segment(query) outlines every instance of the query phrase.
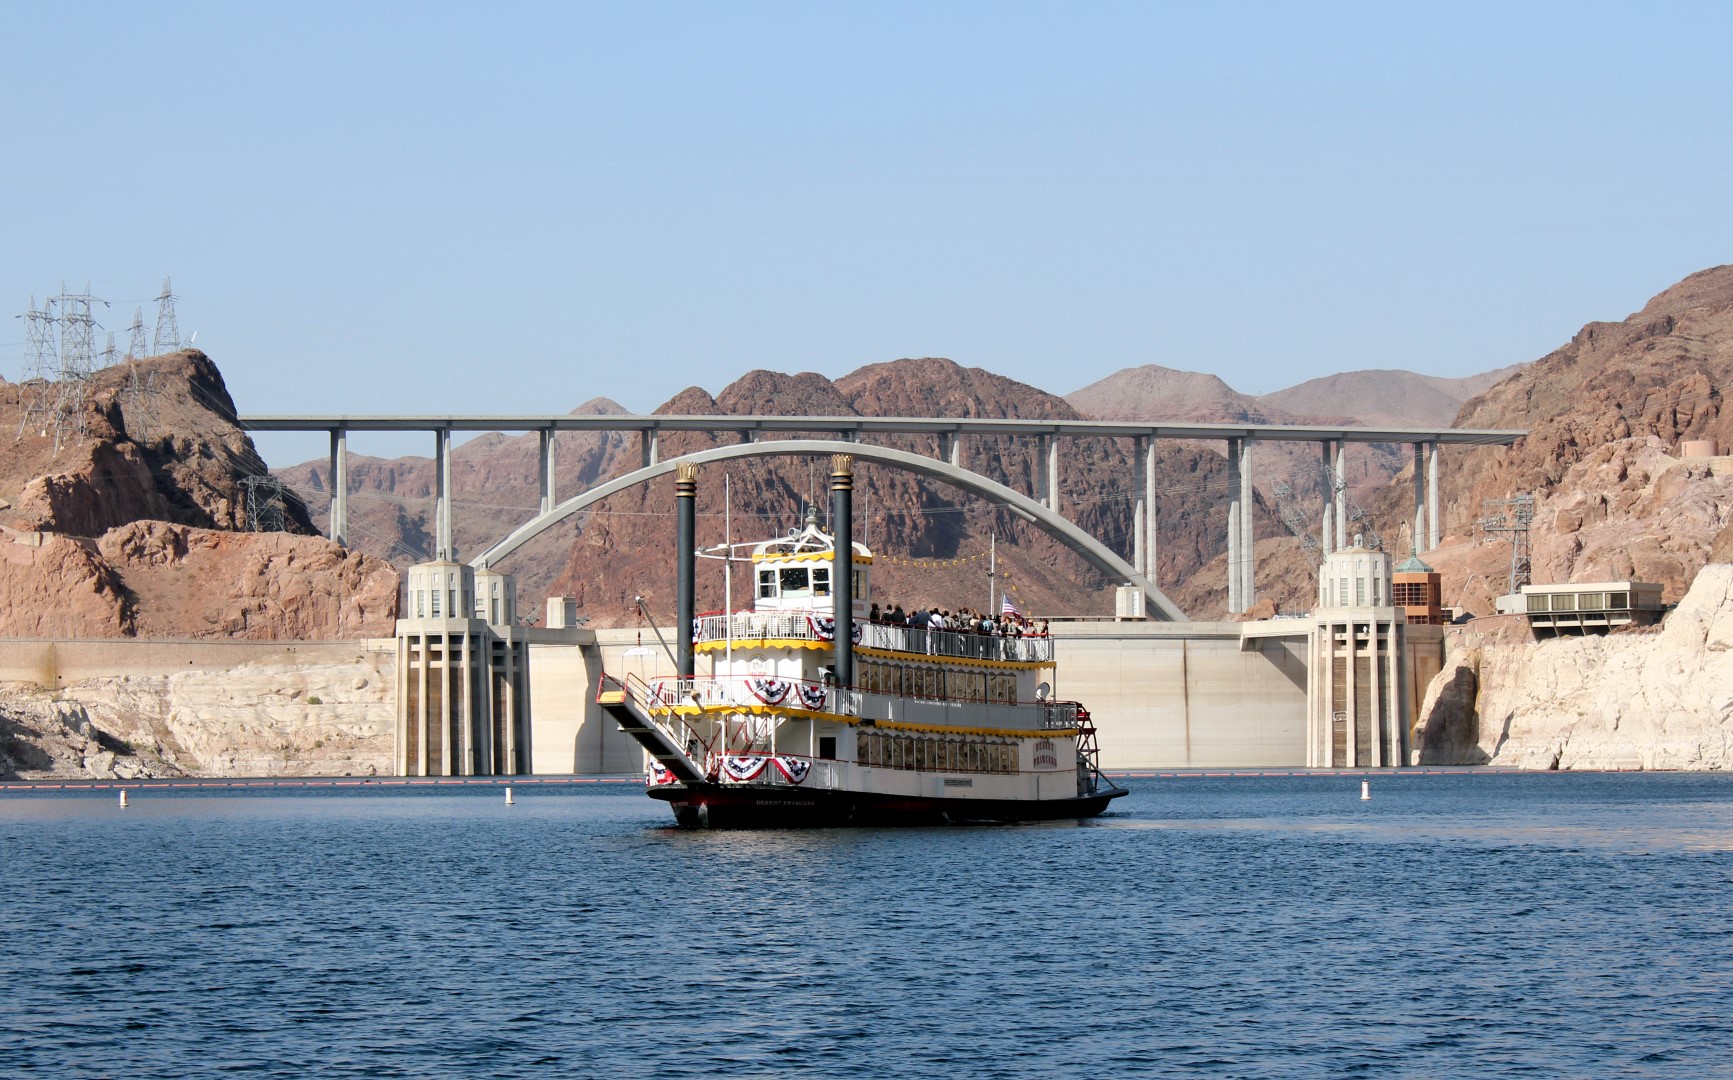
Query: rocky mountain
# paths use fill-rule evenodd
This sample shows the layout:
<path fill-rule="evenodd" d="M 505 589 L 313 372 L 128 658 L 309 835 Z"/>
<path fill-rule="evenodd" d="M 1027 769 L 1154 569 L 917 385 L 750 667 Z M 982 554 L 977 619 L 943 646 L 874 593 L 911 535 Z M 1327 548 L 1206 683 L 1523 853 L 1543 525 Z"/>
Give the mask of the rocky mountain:
<path fill-rule="evenodd" d="M 1519 370 L 1519 365 L 1464 378 L 1441 378 L 1400 370 L 1360 370 L 1328 376 L 1258 396 L 1242 395 L 1214 376 L 1145 365 L 1120 371 L 1067 396 L 1066 400 L 1090 417 L 1107 420 L 1168 420 L 1181 422 L 1442 428 L 1450 426 L 1465 401 Z M 1252 482 L 1274 511 L 1291 524 L 1316 522 L 1333 483 L 1314 444 L 1265 442 L 1254 449 Z M 1351 444 L 1345 456 L 1349 497 L 1359 507 L 1380 507 L 1368 520 L 1393 544 L 1411 528 L 1412 509 L 1383 498 L 1390 480 L 1410 465 L 1410 449 L 1404 444 Z M 1303 609 L 1310 604 L 1312 568 L 1286 541 L 1273 538 L 1260 546 L 1259 561 L 1272 571 L 1259 574 L 1260 592 L 1278 610 Z M 1225 611 L 1225 560 L 1221 569 L 1207 568 L 1198 577 L 1173 584 L 1188 613 Z M 1221 442 L 1199 444 L 1221 454 Z"/>
<path fill-rule="evenodd" d="M 0 636 L 284 638 L 389 634 L 397 609 L 397 574 L 389 564 L 316 537 L 304 506 L 293 497 L 271 503 L 269 487 L 249 489 L 249 481 L 269 476 L 248 437 L 235 423 L 235 409 L 215 364 L 202 352 L 189 350 L 98 370 L 74 395 L 55 384 L 0 384 L 0 432 L 10 435 L 10 451 L 0 456 Z M 248 498 L 270 509 L 270 532 L 249 531 Z"/>
<path fill-rule="evenodd" d="M 880 557 L 873 568 L 875 594 L 887 600 L 980 608 L 987 604 L 987 552 L 997 538 L 999 583 L 1027 611 L 1050 614 L 1111 611 L 1110 586 L 1073 554 L 1006 511 L 980 504 L 942 486 L 865 463 L 858 466 L 855 503 L 858 528 Z M 1077 418 L 1066 402 L 1035 388 L 944 359 L 922 358 L 870 365 L 833 382 L 817 374 L 748 373 L 713 398 L 697 387 L 682 392 L 657 411 L 663 413 L 878 415 Z M 670 488 L 621 493 L 590 517 L 554 590 L 576 596 L 591 618 L 631 623 L 633 597 L 644 595 L 654 611 L 671 610 L 672 501 Z M 1164 581 L 1189 579 L 1223 545 L 1216 508 L 1226 488 L 1225 464 L 1219 456 L 1187 447 L 1163 446 L 1162 468 L 1172 479 L 1163 493 L 1162 569 Z M 1103 439 L 1068 446 L 1060 496 L 1069 516 L 1124 553 L 1129 553 L 1133 491 L 1141 482 L 1127 446 Z M 728 465 L 736 538 L 769 536 L 797 522 L 806 503 L 829 499 L 823 461 L 768 460 Z M 981 438 L 967 442 L 966 466 L 1023 491 L 1033 491 L 1040 464 L 1028 440 Z M 700 479 L 699 544 L 721 543 L 724 508 L 720 469 Z M 733 439 L 684 432 L 664 441 L 665 454 L 685 453 Z M 700 576 L 700 607 L 722 606 L 720 572 Z M 931 455 L 939 453 L 934 438 L 910 436 L 883 439 L 888 444 Z M 1265 516 L 1259 527 L 1272 534 L 1280 528 Z"/>
<path fill-rule="evenodd" d="M 1284 418 L 1274 419 L 1270 410 L 1256 399 L 1235 391 L 1217 376 L 1150 365 L 1125 369 L 1064 396 L 1066 400 L 1084 416 L 1104 420 L 1161 420 L 1208 423 L 1293 423 L 1279 407 L 1274 413 Z"/>
<path fill-rule="evenodd" d="M 1531 433 L 1512 447 L 1446 451 L 1441 466 L 1445 544 L 1423 557 L 1445 574 L 1446 598 L 1481 614 L 1491 610 L 1492 597 L 1507 590 L 1510 544 L 1480 527 L 1480 521 L 1511 511 L 1496 502 L 1525 494 L 1535 498 L 1530 533 L 1533 581 L 1564 581 L 1633 578 L 1663 583 L 1667 601 L 1677 601 L 1706 561 L 1733 548 L 1727 529 L 1733 500 L 1727 459 L 1683 460 L 1684 441 L 1714 438 L 1723 450 L 1733 444 L 1733 417 L 1723 412 L 1720 387 L 1733 377 L 1733 265 L 1692 274 L 1619 323 L 1590 323 L 1564 345 L 1469 400 L 1457 418 L 1456 427 L 1523 428 Z M 1377 500 L 1380 515 L 1393 518 L 1412 510 L 1406 471 Z"/>
<path fill-rule="evenodd" d="M 987 552 L 997 538 L 999 585 L 1027 610 L 1048 614 L 1111 611 L 1111 588 L 1079 559 L 1006 511 L 976 504 L 953 490 L 863 463 L 857 483 L 856 516 L 864 539 L 883 556 L 875 566 L 875 593 L 886 599 L 981 607 L 988 603 Z M 748 372 L 714 396 L 698 386 L 681 390 L 655 411 L 660 414 L 917 415 L 1078 418 L 1069 403 L 1035 388 L 941 358 L 920 358 L 870 365 L 834 381 L 813 373 Z M 631 624 L 638 620 L 633 598 L 643 595 L 662 619 L 671 611 L 672 486 L 618 494 L 511 558 L 526 612 L 551 593 L 576 596 L 583 614 L 599 625 Z M 808 502 L 829 503 L 825 463 L 814 459 L 769 459 L 712 467 L 700 483 L 700 544 L 722 542 L 724 473 L 729 479 L 735 538 L 766 537 L 798 523 Z M 490 436 L 465 444 L 453 453 L 454 529 L 461 551 L 473 552 L 531 515 L 535 502 L 535 436 Z M 1226 469 L 1219 452 L 1164 445 L 1160 548 L 1164 582 L 1186 582 L 1224 548 Z M 432 510 L 431 461 L 352 461 L 351 520 L 368 508 L 352 540 L 361 549 L 407 562 L 426 557 Z M 1142 485 L 1128 446 L 1103 439 L 1067 444 L 1061 495 L 1067 513 L 1124 554 L 1130 554 L 1132 500 Z M 636 434 L 559 437 L 555 459 L 561 490 L 568 493 L 639 467 L 640 453 Z M 982 438 L 968 441 L 967 465 L 1019 490 L 1033 491 L 1040 464 L 1025 440 Z M 306 493 L 317 521 L 327 503 L 323 460 L 285 469 L 279 474 Z M 666 434 L 659 448 L 664 458 L 735 441 L 736 435 L 688 432 Z M 700 576 L 700 605 L 722 606 L 720 571 Z M 886 437 L 883 443 L 934 456 L 939 448 L 931 437 Z M 1259 535 L 1277 537 L 1283 530 L 1264 512 Z"/>

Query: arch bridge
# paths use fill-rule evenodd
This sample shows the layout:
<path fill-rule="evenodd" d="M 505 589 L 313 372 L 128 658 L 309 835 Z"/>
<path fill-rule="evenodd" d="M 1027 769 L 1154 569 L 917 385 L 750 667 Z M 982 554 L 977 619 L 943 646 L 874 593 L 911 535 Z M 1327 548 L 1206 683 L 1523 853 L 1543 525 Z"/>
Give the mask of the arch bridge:
<path fill-rule="evenodd" d="M 1157 587 L 1156 445 L 1159 440 L 1220 440 L 1226 443 L 1229 478 L 1226 514 L 1230 612 L 1247 610 L 1256 594 L 1252 504 L 1252 447 L 1259 442 L 1311 442 L 1320 446 L 1322 466 L 1333 476 L 1333 498 L 1323 514 L 1324 539 L 1349 535 L 1344 449 L 1348 443 L 1409 443 L 1414 456 L 1415 547 L 1424 536 L 1427 550 L 1439 546 L 1439 455 L 1442 445 L 1509 445 L 1527 433 L 1516 429 L 1335 428 L 1298 425 L 1167 424 L 1112 421 L 821 416 L 585 415 L 558 414 L 525 416 L 434 415 L 267 415 L 239 417 L 239 426 L 250 431 L 327 431 L 330 437 L 331 539 L 348 543 L 347 434 L 352 431 L 425 431 L 435 435 L 436 491 L 436 547 L 441 558 L 451 556 L 450 442 L 453 431 L 538 432 L 540 501 L 537 515 L 472 561 L 478 564 L 499 560 L 542 530 L 612 494 L 672 471 L 677 460 L 705 463 L 750 457 L 844 453 L 945 483 L 1004 506 L 1069 547 L 1109 578 L 1142 589 L 1152 618 L 1184 621 L 1185 617 Z M 1131 439 L 1144 483 L 1134 505 L 1133 554 L 1129 563 L 1061 514 L 1060 479 L 1063 443 L 1076 438 Z M 636 431 L 640 437 L 641 468 L 562 502 L 555 497 L 555 435 L 560 431 Z M 1045 466 L 1037 480 L 1038 491 L 1027 495 L 965 468 L 970 436 L 1018 436 L 1037 440 Z M 739 443 L 664 461 L 659 454 L 659 435 L 667 430 L 736 434 Z M 939 437 L 941 457 L 935 458 L 862 442 L 862 436 L 927 434 Z M 826 433 L 830 439 L 788 438 L 760 441 L 766 434 L 805 435 Z"/>

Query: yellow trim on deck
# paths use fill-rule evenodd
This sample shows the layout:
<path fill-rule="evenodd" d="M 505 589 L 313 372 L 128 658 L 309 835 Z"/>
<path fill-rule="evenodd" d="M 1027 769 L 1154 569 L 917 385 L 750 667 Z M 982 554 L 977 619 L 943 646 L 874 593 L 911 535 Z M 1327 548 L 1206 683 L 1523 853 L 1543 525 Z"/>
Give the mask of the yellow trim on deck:
<path fill-rule="evenodd" d="M 808 639 L 764 638 L 750 638 L 734 637 L 733 646 L 736 650 L 761 648 L 768 649 L 784 648 L 801 649 L 831 649 L 835 642 Z M 707 639 L 694 644 L 694 652 L 726 651 L 728 643 L 727 639 Z"/>
<path fill-rule="evenodd" d="M 751 556 L 752 562 L 773 562 L 834 561 L 833 552 L 806 552 L 795 554 L 756 553 Z M 871 564 L 874 557 L 853 553 L 852 563 Z"/>

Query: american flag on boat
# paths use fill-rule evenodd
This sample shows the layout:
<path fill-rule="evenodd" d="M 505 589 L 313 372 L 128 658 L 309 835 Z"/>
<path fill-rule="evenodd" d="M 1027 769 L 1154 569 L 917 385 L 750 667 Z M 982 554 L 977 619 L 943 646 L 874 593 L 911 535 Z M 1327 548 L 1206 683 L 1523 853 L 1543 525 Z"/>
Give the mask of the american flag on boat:
<path fill-rule="evenodd" d="M 1002 599 L 1002 614 L 1021 617 L 1021 613 L 1014 604 L 1009 596 L 1004 596 Z"/>

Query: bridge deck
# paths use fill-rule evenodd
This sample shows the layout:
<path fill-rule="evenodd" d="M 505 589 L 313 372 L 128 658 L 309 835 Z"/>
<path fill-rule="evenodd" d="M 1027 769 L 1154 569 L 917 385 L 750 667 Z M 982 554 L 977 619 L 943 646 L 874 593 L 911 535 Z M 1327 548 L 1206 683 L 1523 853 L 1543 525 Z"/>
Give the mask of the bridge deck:
<path fill-rule="evenodd" d="M 1064 420 L 845 416 L 685 415 L 475 415 L 453 414 L 393 415 L 334 414 L 330 415 L 249 415 L 236 418 L 242 428 L 253 431 L 681 431 L 791 433 L 830 432 L 847 435 L 882 434 L 950 434 L 1223 440 L 1242 439 L 1273 441 L 1339 441 L 1369 443 L 1412 442 L 1479 445 L 1509 445 L 1528 432 L 1518 429 L 1388 428 Z"/>

